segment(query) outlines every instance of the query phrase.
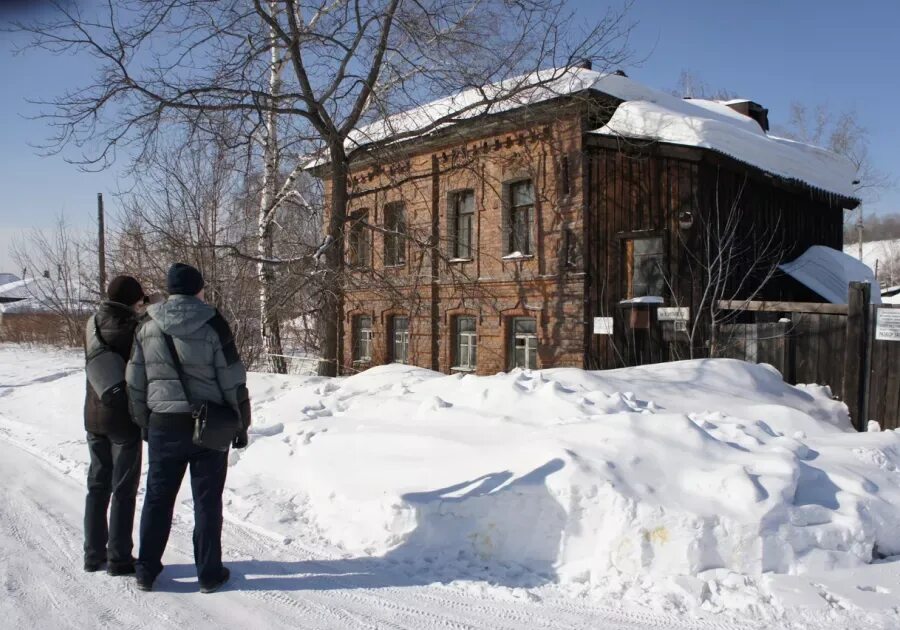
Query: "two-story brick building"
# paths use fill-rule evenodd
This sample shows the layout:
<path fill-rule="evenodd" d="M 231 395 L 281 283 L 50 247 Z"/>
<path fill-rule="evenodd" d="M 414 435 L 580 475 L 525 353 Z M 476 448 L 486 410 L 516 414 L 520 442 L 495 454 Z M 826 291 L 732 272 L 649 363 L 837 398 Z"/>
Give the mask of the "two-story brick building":
<path fill-rule="evenodd" d="M 841 248 L 843 210 L 858 205 L 853 196 L 854 171 L 849 162 L 824 150 L 769 136 L 765 109 L 750 101 L 716 102 L 679 99 L 644 86 L 620 74 L 601 74 L 581 67 L 499 111 L 473 114 L 421 136 L 394 143 L 383 129 L 370 150 L 356 150 L 352 164 L 350 213 L 347 226 L 343 358 L 345 372 L 388 362 L 404 362 L 441 371 L 490 374 L 516 367 L 614 367 L 621 364 L 622 326 L 635 318 L 628 305 L 653 301 L 690 308 L 702 291 L 702 280 L 687 270 L 702 248 L 702 226 L 725 209 L 739 211 L 741 228 L 751 242 L 776 229 L 790 260 L 815 243 Z M 400 122 L 421 118 L 421 111 L 400 114 Z M 772 285 L 782 298 L 793 289 Z"/>

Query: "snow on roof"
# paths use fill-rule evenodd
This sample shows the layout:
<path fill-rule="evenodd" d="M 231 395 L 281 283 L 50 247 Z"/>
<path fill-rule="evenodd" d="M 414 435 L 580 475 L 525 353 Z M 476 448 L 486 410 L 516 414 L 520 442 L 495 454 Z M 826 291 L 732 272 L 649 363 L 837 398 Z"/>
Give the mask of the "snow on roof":
<path fill-rule="evenodd" d="M 28 287 L 38 279 L 36 278 L 28 278 L 24 280 L 17 279 L 11 282 L 0 285 L 0 298 L 4 298 L 8 300 L 20 300 L 34 297 L 35 293 Z"/>
<path fill-rule="evenodd" d="M 724 103 L 699 99 L 681 99 L 660 91 L 645 88 L 645 94 L 637 99 L 624 96 L 628 89 L 620 90 L 618 84 L 632 81 L 626 77 L 608 76 L 598 83 L 598 89 L 624 100 L 619 106 L 607 124 L 593 133 L 604 135 L 637 138 L 714 150 L 756 167 L 766 172 L 844 197 L 855 198 L 853 182 L 856 178 L 856 168 L 847 158 L 821 148 L 768 134 L 752 119 L 733 110 Z"/>
<path fill-rule="evenodd" d="M 13 274 L 9 273 L 0 273 L 0 289 L 5 285 L 10 283 L 19 281 L 20 279 L 19 277 Z"/>
<path fill-rule="evenodd" d="M 875 304 L 881 304 L 880 290 L 872 269 L 858 260 L 842 252 L 825 246 L 816 245 L 811 247 L 799 257 L 793 261 L 779 265 L 780 269 L 820 295 L 831 303 L 840 304 L 848 304 L 850 282 L 867 282 L 872 285 L 871 302 Z"/>
<path fill-rule="evenodd" d="M 590 90 L 607 94 L 624 102 L 619 105 L 608 124 L 593 132 L 602 135 L 633 137 L 714 150 L 778 176 L 845 197 L 854 198 L 853 181 L 856 177 L 856 169 L 848 159 L 821 148 L 769 135 L 752 119 L 729 108 L 726 103 L 699 99 L 685 100 L 647 86 L 622 75 L 601 73 L 585 68 L 554 68 L 523 75 L 481 87 L 474 87 L 359 128 L 349 134 L 345 146 L 350 151 L 404 134 L 407 138 L 419 133 L 426 135 L 460 122 L 480 116 L 514 110 L 529 105 Z M 308 168 L 326 163 L 326 158 L 310 161 Z"/>

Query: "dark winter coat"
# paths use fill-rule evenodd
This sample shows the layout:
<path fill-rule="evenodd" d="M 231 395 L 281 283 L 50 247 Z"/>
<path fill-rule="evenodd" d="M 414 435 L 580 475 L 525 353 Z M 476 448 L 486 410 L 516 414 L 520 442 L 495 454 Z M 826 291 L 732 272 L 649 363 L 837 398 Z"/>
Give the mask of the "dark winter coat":
<path fill-rule="evenodd" d="M 245 429 L 250 426 L 250 406 L 246 383 L 246 371 L 238 355 L 231 331 L 226 321 L 216 309 L 196 297 L 183 295 L 171 295 L 166 302 L 148 307 L 148 316 L 137 331 L 133 352 L 126 371 L 128 390 L 134 422 L 143 427 L 160 426 L 183 418 L 191 409 L 164 337 L 164 333 L 172 337 L 186 376 L 192 400 L 228 404 L 240 413 Z"/>
<path fill-rule="evenodd" d="M 139 316 L 131 307 L 112 301 L 103 301 L 96 314 L 88 321 L 86 329 L 86 356 L 90 356 L 104 344 L 126 361 L 130 356 Z M 128 400 L 123 389 L 121 395 L 102 402 L 92 386 L 87 382 L 84 410 L 85 429 L 89 432 L 103 435 L 129 437 L 137 433 L 137 429 L 130 420 Z M 96 329 L 99 329 L 101 339 L 97 338 Z M 121 379 L 125 381 L 124 371 Z"/>

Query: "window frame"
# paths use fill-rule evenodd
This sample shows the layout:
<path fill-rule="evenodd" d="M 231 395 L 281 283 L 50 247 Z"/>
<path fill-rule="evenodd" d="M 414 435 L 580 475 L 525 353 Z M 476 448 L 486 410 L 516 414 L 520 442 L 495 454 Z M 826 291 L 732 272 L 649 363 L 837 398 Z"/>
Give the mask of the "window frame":
<path fill-rule="evenodd" d="M 350 221 L 351 223 L 348 235 L 348 265 L 352 268 L 363 269 L 371 267 L 372 244 L 371 233 L 367 226 L 369 213 L 368 209 L 362 209 L 350 214 Z M 364 245 L 362 252 L 364 256 L 360 255 L 361 251 L 359 245 L 361 241 Z"/>
<path fill-rule="evenodd" d="M 457 371 L 474 372 L 477 368 L 477 320 L 476 316 L 463 314 L 453 317 L 453 349 L 454 353 L 452 370 Z M 461 323 L 464 321 L 471 321 L 471 330 L 461 331 Z M 464 338 L 466 341 L 466 363 L 462 361 Z"/>
<path fill-rule="evenodd" d="M 354 317 L 353 340 L 353 354 L 355 363 L 371 363 L 374 334 L 373 323 L 373 317 L 370 315 L 357 315 Z M 363 353 L 362 348 L 364 340 L 367 348 L 367 354 Z M 368 326 L 363 326 L 363 320 L 368 320 Z"/>
<path fill-rule="evenodd" d="M 534 234 L 535 222 L 535 201 L 534 184 L 532 178 L 524 178 L 508 183 L 507 201 L 508 207 L 507 218 L 508 224 L 507 228 L 508 234 L 508 239 L 506 255 L 511 255 L 517 252 L 524 256 L 534 256 L 535 242 Z M 530 203 L 522 203 L 516 204 L 516 190 L 527 185 L 530 189 Z M 520 234 L 517 228 L 517 221 L 520 215 L 524 215 L 524 234 Z M 519 239 L 524 236 L 526 240 L 526 247 L 522 247 Z"/>
<path fill-rule="evenodd" d="M 628 234 L 622 235 L 622 239 L 624 290 L 624 299 L 632 299 L 640 297 L 654 296 L 663 297 L 666 292 L 665 278 L 666 260 L 667 260 L 665 239 L 663 234 L 656 232 L 642 234 Z M 635 275 L 644 266 L 639 264 L 639 259 L 656 260 L 656 264 L 659 274 L 658 278 L 645 277 L 643 282 L 635 283 Z M 635 254 L 635 243 L 639 241 L 658 241 L 658 248 L 648 253 Z M 641 294 L 634 287 L 646 287 Z"/>
<path fill-rule="evenodd" d="M 404 315 L 391 316 L 390 326 L 391 336 L 391 363 L 409 364 L 409 317 Z M 405 330 L 397 331 L 397 322 L 401 320 L 405 321 Z M 403 355 L 404 360 L 398 360 L 398 343 Z M 401 336 L 398 341 L 398 331 Z"/>
<path fill-rule="evenodd" d="M 407 241 L 407 228 L 405 204 L 401 202 L 390 202 L 385 205 L 383 210 L 384 216 L 384 263 L 386 267 L 401 267 L 406 265 L 407 259 L 406 245 Z"/>
<path fill-rule="evenodd" d="M 509 318 L 508 323 L 509 328 L 508 339 L 508 351 L 509 355 L 508 368 L 511 370 L 519 367 L 523 369 L 538 369 L 538 323 L 536 317 L 520 316 L 514 316 Z M 533 323 L 534 332 L 517 332 L 517 324 L 527 322 Z M 517 352 L 520 340 L 523 341 L 525 365 L 518 365 L 517 356 Z"/>
<path fill-rule="evenodd" d="M 473 260 L 475 221 L 475 189 L 462 189 L 449 193 L 450 223 L 452 237 L 451 246 L 451 258 L 462 260 Z M 467 240 L 464 253 L 460 237 L 463 217 L 467 219 Z M 471 198 L 471 204 L 465 211 L 460 201 L 465 198 Z"/>

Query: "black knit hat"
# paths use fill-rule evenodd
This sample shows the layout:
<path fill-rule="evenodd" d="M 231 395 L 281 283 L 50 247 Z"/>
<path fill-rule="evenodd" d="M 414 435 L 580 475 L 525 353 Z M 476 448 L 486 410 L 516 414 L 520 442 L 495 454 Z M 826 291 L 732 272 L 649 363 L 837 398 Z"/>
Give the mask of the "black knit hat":
<path fill-rule="evenodd" d="M 187 264 L 181 263 L 175 263 L 168 269 L 167 280 L 167 289 L 169 294 L 196 295 L 204 288 L 204 281 L 201 272 L 195 268 Z"/>
<path fill-rule="evenodd" d="M 107 296 L 109 300 L 126 305 L 131 306 L 145 298 L 145 294 L 140 284 L 135 278 L 125 275 L 118 275 L 107 285 Z"/>

